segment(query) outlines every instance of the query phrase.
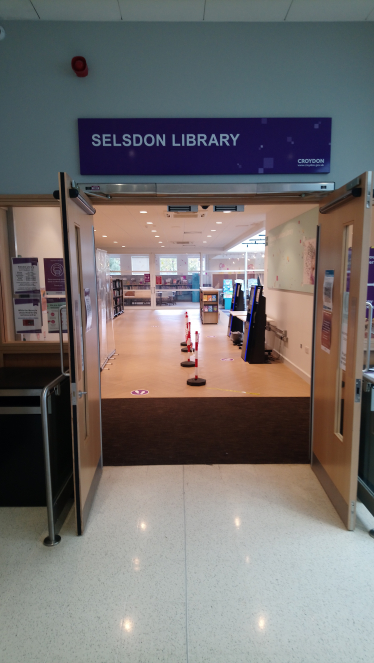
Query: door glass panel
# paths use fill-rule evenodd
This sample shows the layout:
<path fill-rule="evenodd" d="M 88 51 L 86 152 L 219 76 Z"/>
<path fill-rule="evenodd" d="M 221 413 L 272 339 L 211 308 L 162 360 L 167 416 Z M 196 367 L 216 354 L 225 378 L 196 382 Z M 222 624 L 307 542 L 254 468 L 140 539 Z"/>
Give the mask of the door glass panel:
<path fill-rule="evenodd" d="M 338 377 L 336 407 L 336 416 L 335 431 L 342 440 L 343 438 L 345 393 L 346 373 L 347 348 L 348 328 L 349 297 L 350 289 L 351 268 L 352 254 L 353 226 L 352 224 L 345 227 L 343 235 L 343 247 L 344 253 L 342 291 L 340 337 L 340 343 Z"/>

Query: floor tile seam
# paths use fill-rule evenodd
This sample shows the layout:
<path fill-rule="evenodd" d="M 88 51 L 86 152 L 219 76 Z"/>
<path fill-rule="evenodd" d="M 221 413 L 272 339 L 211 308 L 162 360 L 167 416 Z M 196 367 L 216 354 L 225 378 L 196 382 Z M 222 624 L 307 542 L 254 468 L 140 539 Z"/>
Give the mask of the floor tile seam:
<path fill-rule="evenodd" d="M 189 652 L 188 629 L 188 597 L 187 574 L 187 552 L 186 529 L 186 515 L 185 492 L 185 467 L 183 464 L 182 477 L 183 499 L 183 506 L 184 528 L 184 548 L 185 570 L 185 614 L 186 636 L 186 663 L 189 663 Z"/>

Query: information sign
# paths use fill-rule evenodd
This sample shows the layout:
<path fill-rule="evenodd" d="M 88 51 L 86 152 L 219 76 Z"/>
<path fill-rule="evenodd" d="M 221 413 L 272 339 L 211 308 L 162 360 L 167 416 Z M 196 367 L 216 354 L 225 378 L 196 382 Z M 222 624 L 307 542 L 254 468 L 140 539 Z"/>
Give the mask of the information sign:
<path fill-rule="evenodd" d="M 42 333 L 42 323 L 41 302 L 40 298 L 16 298 L 13 300 L 14 308 L 15 331 L 17 334 L 22 333 L 22 334 L 29 333 Z"/>
<path fill-rule="evenodd" d="M 60 296 L 65 294 L 64 264 L 63 258 L 45 258 L 44 262 L 45 282 L 46 296 Z"/>
<path fill-rule="evenodd" d="M 140 118 L 124 119 L 82 118 L 78 120 L 80 163 L 81 175 L 178 175 L 309 174 L 330 173 L 331 130 L 331 118 L 314 118 L 164 118 L 152 119 Z"/>
<path fill-rule="evenodd" d="M 13 291 L 15 295 L 23 293 L 37 294 L 40 295 L 39 269 L 38 266 L 38 258 L 12 258 Z"/>

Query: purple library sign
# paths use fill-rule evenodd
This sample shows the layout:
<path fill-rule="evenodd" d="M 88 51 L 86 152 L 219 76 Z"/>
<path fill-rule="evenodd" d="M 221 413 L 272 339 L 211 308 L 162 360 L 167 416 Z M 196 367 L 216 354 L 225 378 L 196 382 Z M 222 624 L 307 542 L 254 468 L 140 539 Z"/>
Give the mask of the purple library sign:
<path fill-rule="evenodd" d="M 281 174 L 313 174 L 330 172 L 331 131 L 331 118 L 295 118 L 143 119 L 84 119 L 78 119 L 80 162 L 81 175 L 200 175 Z"/>

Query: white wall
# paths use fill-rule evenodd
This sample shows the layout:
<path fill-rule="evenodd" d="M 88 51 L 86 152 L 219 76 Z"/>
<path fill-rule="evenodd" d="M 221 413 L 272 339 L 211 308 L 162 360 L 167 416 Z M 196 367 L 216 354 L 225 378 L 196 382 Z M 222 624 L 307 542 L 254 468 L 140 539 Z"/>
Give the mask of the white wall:
<path fill-rule="evenodd" d="M 195 177 L 170 175 L 156 178 L 160 181 L 204 182 L 333 181 L 340 186 L 364 171 L 373 169 L 374 141 L 372 67 L 374 57 L 374 22 L 282 23 L 97 22 L 2 21 L 7 37 L 0 42 L 0 67 L 1 89 L 0 122 L 1 128 L 0 193 L 50 193 L 57 188 L 57 172 L 64 169 L 79 182 L 88 180 L 80 175 L 77 124 L 78 117 L 157 118 L 332 117 L 332 151 L 330 175 L 277 175 L 207 176 Z M 71 70 L 71 58 L 78 53 L 88 59 L 89 76 L 78 79 Z M 88 181 L 154 181 L 154 177 L 95 177 Z"/>
<path fill-rule="evenodd" d="M 309 383 L 311 374 L 311 355 L 313 312 L 313 294 L 281 290 L 275 290 L 267 287 L 268 246 L 265 250 L 265 282 L 264 293 L 266 297 L 266 308 L 267 316 L 274 319 L 274 323 L 278 328 L 287 330 L 288 343 L 280 343 L 279 339 L 275 338 L 273 333 L 266 332 L 266 340 L 269 345 L 279 352 L 283 361 L 295 372 Z M 303 206 L 295 205 L 294 212 L 290 217 L 289 211 L 283 210 L 281 206 L 275 207 L 273 211 L 267 214 L 266 227 L 266 232 L 290 219 L 314 209 L 318 217 L 318 206 Z"/>

